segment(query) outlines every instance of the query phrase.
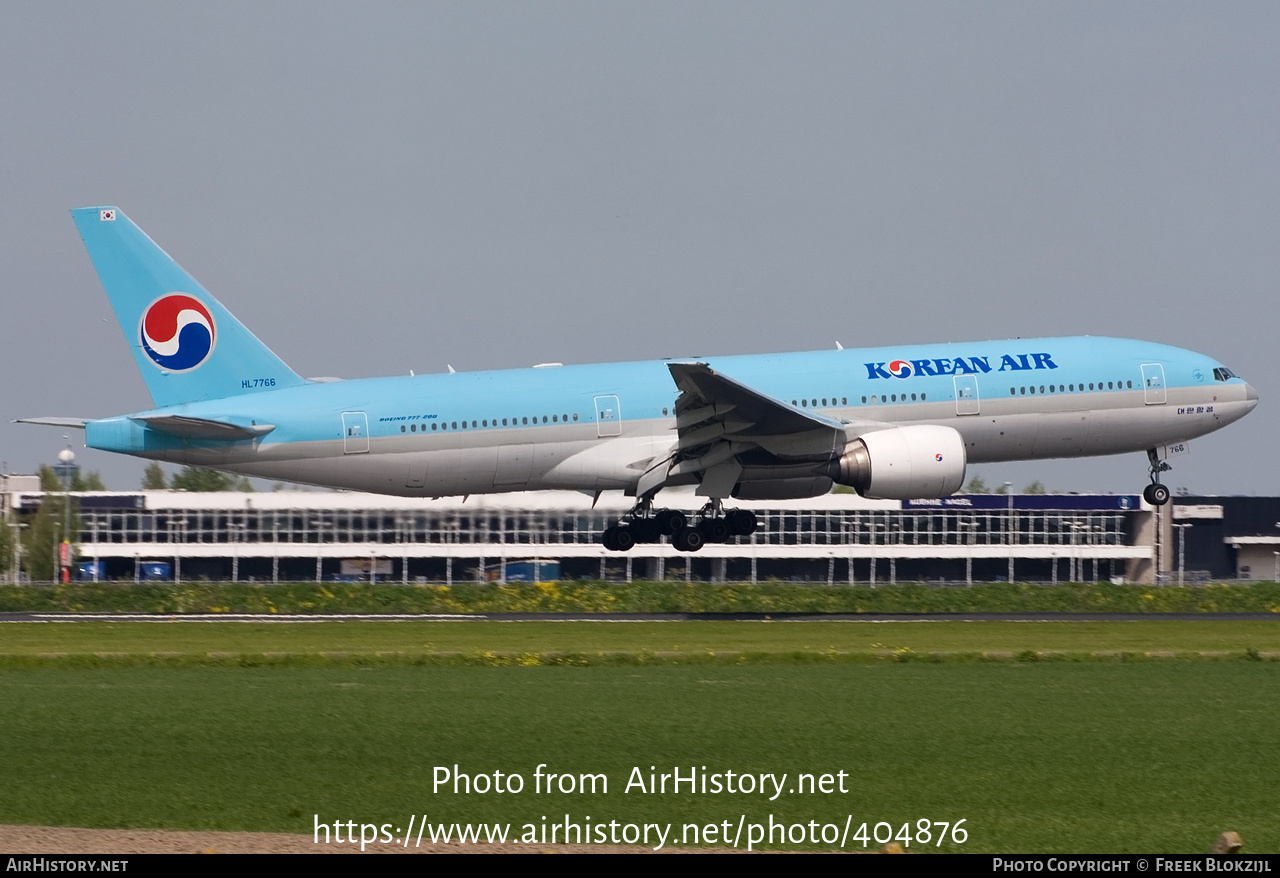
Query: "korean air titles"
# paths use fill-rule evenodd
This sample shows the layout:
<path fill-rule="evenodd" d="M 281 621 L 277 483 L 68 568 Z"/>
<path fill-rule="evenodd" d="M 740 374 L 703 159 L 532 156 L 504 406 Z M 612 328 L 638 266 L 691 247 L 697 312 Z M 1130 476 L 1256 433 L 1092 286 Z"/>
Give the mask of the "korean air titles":
<path fill-rule="evenodd" d="M 989 356 L 923 359 L 897 359 L 887 362 L 874 362 L 864 363 L 868 379 L 904 379 L 916 376 L 937 376 L 990 373 L 994 372 L 1019 372 L 1045 369 L 1054 370 L 1059 368 L 1048 352 L 1003 354 L 994 368 Z"/>

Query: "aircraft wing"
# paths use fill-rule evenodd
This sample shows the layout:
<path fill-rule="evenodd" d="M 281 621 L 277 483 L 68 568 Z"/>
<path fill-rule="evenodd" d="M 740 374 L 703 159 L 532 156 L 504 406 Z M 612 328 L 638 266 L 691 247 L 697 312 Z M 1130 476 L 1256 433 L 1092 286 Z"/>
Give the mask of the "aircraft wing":
<path fill-rule="evenodd" d="M 703 362 L 667 364 L 680 394 L 675 405 L 677 440 L 668 456 L 658 458 L 641 477 L 637 493 L 642 496 L 661 487 L 672 477 L 701 472 L 701 485 L 697 493 L 709 496 L 726 496 L 743 470 L 738 456 L 760 450 L 786 462 L 825 461 L 838 454 L 844 445 L 849 424 L 780 401 L 716 371 Z"/>

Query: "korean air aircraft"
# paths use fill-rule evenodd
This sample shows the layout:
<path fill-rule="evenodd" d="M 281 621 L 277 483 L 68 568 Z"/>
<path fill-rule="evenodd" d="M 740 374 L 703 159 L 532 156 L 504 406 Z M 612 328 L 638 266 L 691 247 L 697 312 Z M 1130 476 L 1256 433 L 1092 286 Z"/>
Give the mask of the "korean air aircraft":
<path fill-rule="evenodd" d="M 683 552 L 755 530 L 756 520 L 748 509 L 726 510 L 725 500 L 802 498 L 827 493 L 836 482 L 871 498 L 941 498 L 961 489 L 967 464 L 1147 451 L 1150 481 L 1143 495 L 1152 505 L 1167 503 L 1170 492 L 1159 480 L 1169 454 L 1187 441 L 1235 422 L 1257 406 L 1256 390 L 1216 360 L 1191 351 L 1142 341 L 1088 337 L 1032 339 L 570 366 L 549 363 L 527 369 L 337 381 L 307 380 L 296 374 L 114 206 L 71 211 L 155 404 L 151 410 L 94 420 L 37 417 L 26 422 L 85 428 L 87 447 L 258 477 L 398 495 L 429 497 L 539 489 L 620 490 L 637 499 L 634 508 L 601 536 L 606 547 L 616 551 L 666 539 Z M 664 487 L 693 484 L 705 503 L 699 511 L 657 508 L 656 497 Z"/>

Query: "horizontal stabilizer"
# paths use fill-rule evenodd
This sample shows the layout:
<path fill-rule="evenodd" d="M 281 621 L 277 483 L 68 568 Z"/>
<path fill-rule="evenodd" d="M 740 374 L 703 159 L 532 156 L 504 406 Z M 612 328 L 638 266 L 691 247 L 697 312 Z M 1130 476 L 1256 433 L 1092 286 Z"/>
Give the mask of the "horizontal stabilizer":
<path fill-rule="evenodd" d="M 131 420 L 141 422 L 152 428 L 168 434 L 184 438 L 214 439 L 228 440 L 251 439 L 263 436 L 275 429 L 275 425 L 265 424 L 251 424 L 247 426 L 230 422 L 174 415 L 148 415 L 144 416 L 132 416 Z"/>
<path fill-rule="evenodd" d="M 65 428 L 84 429 L 87 419 L 77 418 L 45 417 L 38 418 L 24 418 L 16 419 L 13 423 L 20 423 L 60 427 Z"/>

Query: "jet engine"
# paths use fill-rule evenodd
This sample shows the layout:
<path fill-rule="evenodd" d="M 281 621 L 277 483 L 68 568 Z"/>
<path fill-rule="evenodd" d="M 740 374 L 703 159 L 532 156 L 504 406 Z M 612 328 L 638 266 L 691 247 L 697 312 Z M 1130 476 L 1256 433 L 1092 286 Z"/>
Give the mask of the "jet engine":
<path fill-rule="evenodd" d="M 963 439 L 954 428 L 930 425 L 916 425 L 873 431 L 850 441 L 840 459 L 830 465 L 830 475 L 838 483 L 852 487 L 863 496 L 880 499 L 909 499 L 945 497 L 959 490 L 963 483 L 967 461 Z"/>

